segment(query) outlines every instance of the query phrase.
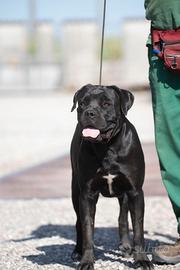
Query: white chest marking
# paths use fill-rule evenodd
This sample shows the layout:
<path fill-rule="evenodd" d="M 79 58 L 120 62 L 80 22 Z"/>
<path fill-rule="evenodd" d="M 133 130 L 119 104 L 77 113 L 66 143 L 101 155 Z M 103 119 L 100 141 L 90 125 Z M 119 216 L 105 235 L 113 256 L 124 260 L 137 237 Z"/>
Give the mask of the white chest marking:
<path fill-rule="evenodd" d="M 107 183 L 109 188 L 109 191 L 111 195 L 113 194 L 113 190 L 112 187 L 113 179 L 117 176 L 115 175 L 108 174 L 107 176 L 103 176 L 104 179 L 107 179 Z"/>

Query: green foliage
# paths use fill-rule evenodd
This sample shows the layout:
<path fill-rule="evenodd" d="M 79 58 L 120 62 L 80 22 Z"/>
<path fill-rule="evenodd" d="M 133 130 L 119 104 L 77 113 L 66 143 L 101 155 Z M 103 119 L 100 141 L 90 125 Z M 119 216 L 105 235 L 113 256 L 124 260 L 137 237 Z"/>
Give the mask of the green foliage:
<path fill-rule="evenodd" d="M 59 61 L 62 59 L 62 48 L 61 41 L 57 38 L 55 38 L 54 43 L 54 52 L 55 58 L 58 62 Z"/>
<path fill-rule="evenodd" d="M 104 42 L 104 57 L 103 55 L 104 60 L 116 60 L 121 58 L 122 57 L 122 53 L 121 44 L 120 38 L 116 37 L 107 37 Z"/>
<path fill-rule="evenodd" d="M 33 57 L 35 57 L 37 52 L 37 45 L 35 37 L 32 36 L 29 41 L 28 46 L 28 54 L 32 56 Z"/>

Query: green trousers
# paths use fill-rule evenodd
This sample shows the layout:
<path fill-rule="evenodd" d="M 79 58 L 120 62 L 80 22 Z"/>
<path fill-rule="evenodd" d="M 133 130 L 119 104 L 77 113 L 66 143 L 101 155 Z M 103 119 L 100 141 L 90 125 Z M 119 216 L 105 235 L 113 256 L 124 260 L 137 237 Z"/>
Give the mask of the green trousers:
<path fill-rule="evenodd" d="M 148 46 L 149 54 L 149 76 L 150 84 L 152 95 L 152 100 L 154 117 L 155 129 L 155 139 L 156 147 L 159 159 L 161 174 L 162 178 L 172 204 L 178 223 L 178 232 L 180 235 L 180 74 L 175 74 L 165 69 L 162 60 L 156 56 L 152 54 L 152 46 L 150 45 Z"/>

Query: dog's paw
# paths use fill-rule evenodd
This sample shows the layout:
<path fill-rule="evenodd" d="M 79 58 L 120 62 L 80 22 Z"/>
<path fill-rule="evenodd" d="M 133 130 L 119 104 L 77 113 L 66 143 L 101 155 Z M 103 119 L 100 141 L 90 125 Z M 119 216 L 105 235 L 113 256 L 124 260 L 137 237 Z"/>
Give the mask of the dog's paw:
<path fill-rule="evenodd" d="M 120 255 L 121 256 L 127 258 L 131 257 L 132 253 L 132 248 L 131 247 L 123 246 L 123 245 L 119 247 Z"/>
<path fill-rule="evenodd" d="M 77 267 L 77 270 L 94 270 L 94 260 L 95 262 L 94 254 L 92 249 L 88 249 L 87 251 L 86 249 L 79 264 Z"/>
<path fill-rule="evenodd" d="M 120 255 L 123 257 L 126 257 L 127 258 L 131 256 L 132 254 L 132 247 L 130 242 L 125 242 L 127 243 L 121 243 L 119 246 Z"/>
<path fill-rule="evenodd" d="M 94 270 L 94 263 L 90 262 L 82 262 L 77 266 L 77 270 Z"/>
<path fill-rule="evenodd" d="M 154 266 L 152 262 L 150 261 L 136 261 L 135 263 L 135 267 L 136 269 L 139 268 L 143 270 L 153 270 L 154 268 Z"/>
<path fill-rule="evenodd" d="M 154 269 L 154 265 L 153 264 L 149 259 L 145 253 L 141 253 L 137 254 L 137 252 L 134 257 L 135 261 L 135 267 L 136 269 L 139 268 L 143 270 L 150 270 Z"/>

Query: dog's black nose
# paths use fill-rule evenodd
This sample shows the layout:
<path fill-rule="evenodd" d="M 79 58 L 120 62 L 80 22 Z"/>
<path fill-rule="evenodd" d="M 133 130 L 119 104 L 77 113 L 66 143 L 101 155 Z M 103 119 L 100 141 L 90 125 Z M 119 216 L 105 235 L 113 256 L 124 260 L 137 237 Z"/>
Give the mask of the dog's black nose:
<path fill-rule="evenodd" d="M 93 110 L 87 110 L 85 113 L 86 116 L 90 118 L 94 118 L 95 114 Z"/>

